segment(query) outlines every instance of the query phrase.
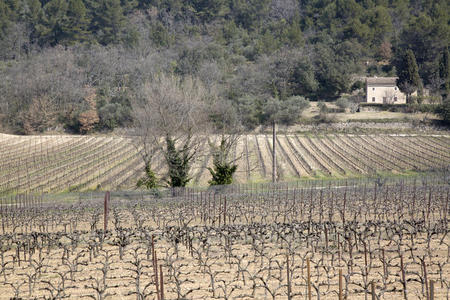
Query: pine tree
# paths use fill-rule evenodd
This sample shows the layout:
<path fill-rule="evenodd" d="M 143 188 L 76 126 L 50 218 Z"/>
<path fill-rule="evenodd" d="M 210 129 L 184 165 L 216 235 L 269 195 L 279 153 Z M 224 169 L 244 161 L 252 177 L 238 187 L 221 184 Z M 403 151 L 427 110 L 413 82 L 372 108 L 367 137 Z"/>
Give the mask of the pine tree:
<path fill-rule="evenodd" d="M 64 37 L 65 44 L 72 44 L 83 41 L 87 40 L 87 28 L 89 21 L 87 17 L 87 13 L 86 8 L 82 0 L 69 0 L 68 5 L 66 16 L 63 23 L 62 29 Z"/>
<path fill-rule="evenodd" d="M 25 15 L 25 19 L 30 31 L 30 38 L 31 42 L 37 42 L 40 36 L 41 36 L 41 32 L 44 32 L 48 29 L 41 23 L 44 18 L 42 6 L 40 0 L 28 0 L 28 9 Z"/>
<path fill-rule="evenodd" d="M 103 0 L 99 6 L 99 10 L 96 14 L 97 24 L 98 30 L 99 40 L 102 44 L 119 43 L 121 39 L 121 35 L 123 28 L 125 24 L 125 19 L 121 5 L 120 0 Z"/>
<path fill-rule="evenodd" d="M 50 0 L 44 7 L 44 13 L 40 23 L 41 25 L 39 29 L 40 40 L 41 44 L 48 44 L 54 45 L 58 44 L 63 37 L 63 26 L 68 6 L 66 0 Z"/>

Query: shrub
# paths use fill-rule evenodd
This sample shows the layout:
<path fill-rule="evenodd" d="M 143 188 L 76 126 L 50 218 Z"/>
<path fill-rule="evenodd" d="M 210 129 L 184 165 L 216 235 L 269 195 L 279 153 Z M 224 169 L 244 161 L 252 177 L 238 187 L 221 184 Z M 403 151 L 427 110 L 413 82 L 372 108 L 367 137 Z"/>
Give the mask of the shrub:
<path fill-rule="evenodd" d="M 327 114 L 329 111 L 328 107 L 325 102 L 321 101 L 319 101 L 317 105 L 319 109 L 319 113 L 322 114 Z"/>
<path fill-rule="evenodd" d="M 365 87 L 365 83 L 363 81 L 357 80 L 359 81 L 354 82 L 351 87 L 351 91 L 360 90 L 358 89 L 363 89 Z"/>
<path fill-rule="evenodd" d="M 450 99 L 448 98 L 436 109 L 436 113 L 440 116 L 441 116 L 444 122 L 449 123 L 450 123 Z"/>
<path fill-rule="evenodd" d="M 108 103 L 98 109 L 98 113 L 100 120 L 98 126 L 99 129 L 107 129 L 111 130 L 117 127 L 123 126 L 131 123 L 131 112 L 130 108 L 123 105 L 119 103 Z"/>
<path fill-rule="evenodd" d="M 335 104 L 340 108 L 340 110 L 344 112 L 348 107 L 349 109 L 350 104 L 348 99 L 342 97 L 338 99 Z"/>
<path fill-rule="evenodd" d="M 254 128 L 260 124 L 261 111 L 261 107 L 260 102 L 255 96 L 248 95 L 238 98 L 234 103 L 238 112 L 238 113 L 241 118 L 242 125 L 246 128 L 250 130 L 254 129 Z"/>
<path fill-rule="evenodd" d="M 283 101 L 275 98 L 271 98 L 266 101 L 263 106 L 262 123 L 265 124 L 270 123 L 274 120 L 279 123 L 285 125 L 291 125 L 295 123 L 299 118 L 301 114 L 304 110 L 310 106 L 309 101 L 305 98 L 301 96 L 293 96 Z"/>
<path fill-rule="evenodd" d="M 210 185 L 227 185 L 232 183 L 233 181 L 233 176 L 235 172 L 237 169 L 237 165 L 231 164 L 225 162 L 215 161 L 214 164 L 214 168 L 208 168 L 209 171 L 212 177 L 212 178 L 209 182 Z"/>
<path fill-rule="evenodd" d="M 141 178 L 139 179 L 137 183 L 137 187 L 143 187 L 150 190 L 158 188 L 158 184 L 156 176 L 154 172 L 151 168 L 151 167 L 150 163 L 146 163 L 145 168 L 145 175 Z"/>

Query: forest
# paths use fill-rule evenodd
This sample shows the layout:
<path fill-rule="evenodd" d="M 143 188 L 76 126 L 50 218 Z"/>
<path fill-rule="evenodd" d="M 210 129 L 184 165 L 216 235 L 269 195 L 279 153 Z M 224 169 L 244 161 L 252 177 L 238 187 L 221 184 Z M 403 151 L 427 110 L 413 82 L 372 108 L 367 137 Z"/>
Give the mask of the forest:
<path fill-rule="evenodd" d="M 247 130 L 270 122 L 276 109 L 281 123 L 290 124 L 298 122 L 298 116 L 310 101 L 330 101 L 345 96 L 360 102 L 364 92 L 361 78 L 365 76 L 398 76 L 405 79 L 404 91 L 428 89 L 431 96 L 443 102 L 442 109 L 450 112 L 447 95 L 450 88 L 449 61 L 450 22 L 448 1 L 441 0 L 190 0 L 0 0 L 0 129 L 4 132 L 31 134 L 52 130 L 86 134 L 90 132 L 111 130 L 133 124 L 132 102 L 141 96 L 141 91 L 159 74 L 170 74 L 180 79 L 192 78 L 201 83 L 208 94 L 231 106 Z"/>

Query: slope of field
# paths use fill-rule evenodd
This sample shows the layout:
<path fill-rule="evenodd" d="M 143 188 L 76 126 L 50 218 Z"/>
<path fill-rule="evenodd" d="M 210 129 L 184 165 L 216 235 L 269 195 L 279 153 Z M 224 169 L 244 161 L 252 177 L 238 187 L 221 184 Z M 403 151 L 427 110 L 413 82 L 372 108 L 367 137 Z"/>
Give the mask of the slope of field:
<path fill-rule="evenodd" d="M 25 192 L 44 192 L 79 191 L 91 189 L 133 189 L 138 179 L 143 173 L 143 162 L 129 138 L 122 137 L 62 136 L 17 136 L 0 134 L 0 193 Z M 401 173 L 411 171 L 423 171 L 450 166 L 450 135 L 352 135 L 332 134 L 311 136 L 311 135 L 278 135 L 276 142 L 277 175 L 279 180 L 294 180 L 300 177 L 314 178 L 327 177 L 349 177 L 371 175 L 379 173 Z M 269 181 L 271 177 L 272 155 L 272 137 L 265 135 L 244 135 L 233 150 L 239 167 L 236 176 L 236 182 L 261 181 Z M 207 150 L 206 146 L 204 151 L 193 165 L 192 172 L 192 185 L 206 185 L 210 177 L 207 168 L 212 165 L 212 159 Z M 164 172 L 164 164 L 158 156 L 155 162 L 156 171 L 161 177 Z"/>

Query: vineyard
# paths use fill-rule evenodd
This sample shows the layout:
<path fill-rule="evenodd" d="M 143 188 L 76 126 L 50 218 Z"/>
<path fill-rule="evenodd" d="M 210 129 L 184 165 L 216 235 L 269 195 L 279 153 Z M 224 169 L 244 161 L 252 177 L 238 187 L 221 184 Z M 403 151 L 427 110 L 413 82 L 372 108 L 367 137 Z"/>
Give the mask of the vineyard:
<path fill-rule="evenodd" d="M 47 196 L 28 196 L 20 203 L 8 203 L 2 198 L 0 209 L 1 224 L 0 247 L 0 299 L 172 299 L 450 299 L 450 241 L 448 224 L 450 187 L 448 174 L 440 175 L 413 179 L 342 181 L 337 184 L 313 181 L 307 186 L 296 184 L 256 184 L 201 192 L 187 189 L 175 196 L 154 195 L 142 192 L 130 192 L 126 198 L 120 193 L 92 193 L 78 194 L 76 201 L 48 201 Z"/>
<path fill-rule="evenodd" d="M 129 138 L 121 137 L 61 136 L 17 136 L 0 134 L 0 191 L 4 194 L 31 192 L 38 193 L 46 192 L 79 191 L 96 189 L 109 190 L 134 189 L 137 181 L 143 174 L 143 162 Z M 410 171 L 421 171 L 446 168 L 450 163 L 450 136 L 412 135 L 405 136 L 385 135 L 354 135 L 328 134 L 311 136 L 305 135 L 278 135 L 276 142 L 276 161 L 279 181 L 291 181 L 300 178 L 320 178 L 329 177 L 344 178 L 374 175 L 381 173 L 400 173 Z M 244 135 L 232 151 L 239 167 L 235 177 L 237 183 L 270 181 L 271 177 L 272 155 L 272 137 L 267 135 Z M 192 169 L 192 185 L 197 186 L 205 186 L 210 178 L 207 168 L 213 165 L 206 141 L 200 149 L 206 149 L 199 156 Z M 154 168 L 160 176 L 164 175 L 164 165 L 160 156 L 155 159 Z"/>

